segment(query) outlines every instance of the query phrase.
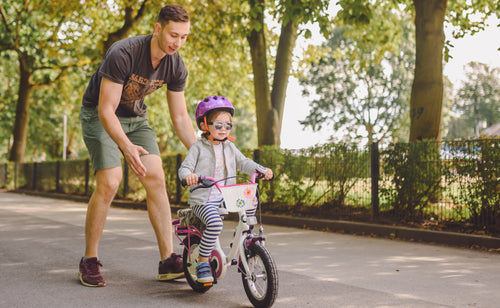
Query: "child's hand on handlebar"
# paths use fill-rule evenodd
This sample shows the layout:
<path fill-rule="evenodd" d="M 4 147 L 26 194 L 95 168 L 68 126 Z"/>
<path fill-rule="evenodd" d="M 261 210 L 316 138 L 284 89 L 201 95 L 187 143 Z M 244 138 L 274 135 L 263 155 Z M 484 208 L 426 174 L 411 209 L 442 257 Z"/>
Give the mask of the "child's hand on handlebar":
<path fill-rule="evenodd" d="M 274 175 L 271 169 L 267 168 L 266 169 L 265 173 L 259 172 L 261 171 L 256 170 L 256 173 L 254 174 L 255 178 L 255 180 L 266 179 L 266 180 L 270 180 L 274 179 Z"/>
<path fill-rule="evenodd" d="M 269 180 L 273 179 L 274 175 L 271 169 L 267 168 L 266 169 L 266 173 L 265 171 L 264 178 L 267 180 Z"/>
<path fill-rule="evenodd" d="M 193 173 L 186 176 L 185 180 L 187 184 L 187 185 L 192 186 L 198 184 L 198 180 L 199 178 L 197 174 Z"/>

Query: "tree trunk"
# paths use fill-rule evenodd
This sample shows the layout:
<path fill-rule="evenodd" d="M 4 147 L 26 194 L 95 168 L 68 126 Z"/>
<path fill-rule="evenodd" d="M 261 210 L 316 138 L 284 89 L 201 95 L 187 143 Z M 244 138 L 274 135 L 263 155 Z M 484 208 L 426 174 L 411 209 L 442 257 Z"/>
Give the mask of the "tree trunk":
<path fill-rule="evenodd" d="M 416 54 L 415 73 L 410 102 L 410 142 L 421 140 L 432 140 L 439 141 L 441 138 L 441 122 L 443 91 L 443 66 L 442 68 L 444 42 L 443 23 L 447 4 L 447 0 L 414 0 L 415 11 L 416 39 Z"/>
<path fill-rule="evenodd" d="M 274 137 L 274 141 L 273 145 L 280 145 L 280 139 L 286 93 L 291 67 L 293 51 L 297 37 L 298 25 L 291 21 L 286 25 L 282 26 L 276 58 L 276 63 L 271 100 L 274 112 L 272 113 L 277 115 L 274 119 L 272 130 Z"/>
<path fill-rule="evenodd" d="M 266 45 L 264 31 L 264 17 L 263 13 L 264 9 L 264 0 L 259 0 L 252 4 L 253 5 L 261 7 L 261 11 L 254 17 L 254 21 L 262 25 L 259 30 L 253 29 L 247 39 L 250 46 L 254 79 L 254 88 L 256 104 L 256 111 L 258 135 L 258 146 L 265 145 L 274 144 L 274 139 L 270 131 L 267 130 L 269 126 L 269 121 L 274 122 L 273 110 L 272 108 L 268 76 L 266 54 Z"/>
<path fill-rule="evenodd" d="M 20 76 L 17 105 L 16 110 L 16 115 L 13 134 L 13 144 L 9 154 L 9 161 L 23 163 L 26 145 L 29 115 L 29 99 L 32 86 L 30 83 L 30 73 L 26 68 L 24 64 L 25 60 L 20 58 Z"/>
<path fill-rule="evenodd" d="M 250 46 L 254 79 L 254 88 L 256 103 L 256 107 L 258 134 L 258 145 L 280 145 L 280 138 L 282 123 L 284 105 L 289 76 L 291 67 L 293 51 L 297 37 L 298 21 L 290 21 L 282 27 L 276 57 L 276 64 L 273 83 L 271 92 L 269 84 L 266 54 L 266 47 L 264 30 L 263 26 L 257 31 L 254 29 L 247 38 Z M 259 6 L 263 9 L 255 16 L 254 21 L 264 26 L 264 0 L 258 0 L 255 2 L 251 2 L 252 7 Z"/>

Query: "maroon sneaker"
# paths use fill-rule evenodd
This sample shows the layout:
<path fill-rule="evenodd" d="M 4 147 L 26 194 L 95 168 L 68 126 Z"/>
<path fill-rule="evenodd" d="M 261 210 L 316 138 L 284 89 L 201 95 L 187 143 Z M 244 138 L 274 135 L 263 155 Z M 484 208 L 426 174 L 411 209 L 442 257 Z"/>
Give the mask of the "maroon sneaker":
<path fill-rule="evenodd" d="M 166 281 L 184 277 L 183 262 L 181 257 L 175 253 L 172 253 L 169 257 L 164 260 L 159 262 L 159 269 L 158 280 L 162 281 Z"/>
<path fill-rule="evenodd" d="M 85 261 L 82 257 L 79 267 L 79 278 L 81 282 L 84 286 L 93 287 L 105 287 L 105 281 L 100 272 L 100 268 L 102 265 L 100 261 L 95 257 L 93 258 L 87 258 Z"/>

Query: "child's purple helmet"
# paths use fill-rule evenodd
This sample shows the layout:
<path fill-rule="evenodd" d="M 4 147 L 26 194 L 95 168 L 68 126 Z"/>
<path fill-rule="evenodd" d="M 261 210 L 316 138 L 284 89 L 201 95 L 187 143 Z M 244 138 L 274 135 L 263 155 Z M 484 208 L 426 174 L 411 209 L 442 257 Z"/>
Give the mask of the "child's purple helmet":
<path fill-rule="evenodd" d="M 219 96 L 210 96 L 203 99 L 198 105 L 196 109 L 196 120 L 198 128 L 201 130 L 200 123 L 204 122 L 204 117 L 207 116 L 208 112 L 215 110 L 223 110 L 229 112 L 234 117 L 234 108 L 232 104 L 225 97 Z"/>

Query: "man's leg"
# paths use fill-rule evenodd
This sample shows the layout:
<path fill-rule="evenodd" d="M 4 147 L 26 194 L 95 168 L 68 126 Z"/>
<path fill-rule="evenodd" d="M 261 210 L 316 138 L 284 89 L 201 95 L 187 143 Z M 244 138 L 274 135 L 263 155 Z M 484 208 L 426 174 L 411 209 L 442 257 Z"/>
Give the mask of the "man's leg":
<path fill-rule="evenodd" d="M 89 202 L 87 212 L 85 227 L 85 237 L 86 241 L 85 256 L 81 259 L 79 267 L 79 279 L 84 286 L 95 287 L 101 287 L 105 286 L 105 281 L 100 272 L 101 263 L 98 257 L 98 246 L 104 227 L 109 207 L 115 195 L 122 177 L 121 167 L 116 167 L 112 168 L 99 170 L 96 174 L 96 188 Z"/>
<path fill-rule="evenodd" d="M 171 219 L 171 211 L 165 185 L 165 179 L 160 156 L 156 155 L 144 155 L 142 160 L 147 169 L 146 176 L 140 179 L 146 190 L 147 194 L 147 206 L 150 220 L 156 235 L 161 259 L 158 271 L 158 280 L 164 281 L 184 277 L 183 270 L 182 258 L 173 252 L 173 239 Z"/>
<path fill-rule="evenodd" d="M 85 225 L 85 235 L 86 241 L 85 252 L 85 256 L 89 258 L 98 257 L 98 247 L 103 231 L 108 211 L 111 204 L 117 191 L 122 178 L 122 167 L 113 167 L 115 168 L 102 169 L 96 172 L 96 187 L 89 201 Z"/>
<path fill-rule="evenodd" d="M 171 213 L 170 206 L 166 190 L 165 181 L 161 158 L 156 155 L 147 155 L 142 156 L 142 160 L 147 170 L 146 176 L 139 178 L 146 190 L 147 196 L 147 205 L 149 217 L 153 227 L 158 243 L 161 260 L 163 260 L 169 256 L 173 251 L 172 227 L 171 222 Z"/>

